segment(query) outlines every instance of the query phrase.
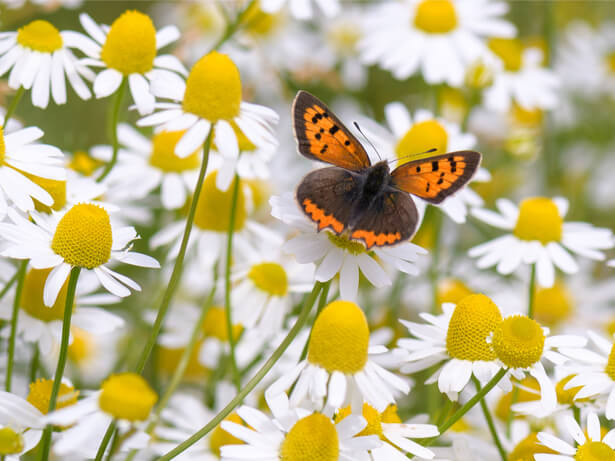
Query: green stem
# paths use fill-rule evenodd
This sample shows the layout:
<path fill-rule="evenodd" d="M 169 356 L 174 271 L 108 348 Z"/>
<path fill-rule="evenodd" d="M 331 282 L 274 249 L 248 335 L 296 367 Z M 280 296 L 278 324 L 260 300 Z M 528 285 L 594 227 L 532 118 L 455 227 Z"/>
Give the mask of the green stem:
<path fill-rule="evenodd" d="M 224 33 L 212 48 L 212 51 L 220 48 L 227 40 L 231 38 L 238 29 L 243 25 L 243 21 L 252 8 L 253 4 L 255 4 L 257 0 L 251 0 L 249 4 L 238 14 L 234 22 L 228 25 Z"/>
<path fill-rule="evenodd" d="M 180 280 L 183 268 L 183 263 L 196 211 L 197 204 L 199 199 L 207 168 L 211 143 L 213 134 L 211 127 L 203 147 L 203 157 L 199 175 L 196 185 L 185 227 L 178 255 L 176 259 L 170 279 L 165 291 L 154 323 L 147 343 L 143 350 L 135 369 L 136 373 L 141 374 L 144 369 L 161 329 L 163 321 L 169 308 L 170 302 L 174 294 Z"/>
<path fill-rule="evenodd" d="M 507 461 L 507 454 L 503 447 L 503 446 L 497 432 L 493 419 L 486 402 L 485 399 L 481 399 L 480 404 L 486 421 L 494 442 L 503 461 Z M 480 391 L 481 387 L 479 381 L 474 377 L 473 379 L 475 383 L 477 390 Z"/>
<path fill-rule="evenodd" d="M 581 415 L 580 408 L 576 406 L 573 406 L 573 415 L 578 424 L 581 425 Z"/>
<path fill-rule="evenodd" d="M 306 323 L 317 297 L 323 286 L 322 282 L 316 282 L 312 291 L 304 304 L 295 324 L 286 337 L 263 366 L 257 372 L 254 376 L 236 396 L 213 419 L 197 432 L 176 447 L 158 459 L 158 461 L 168 461 L 183 452 L 198 441 L 221 423 L 243 400 L 266 375 L 282 355 Z"/>
<path fill-rule="evenodd" d="M 66 300 L 64 310 L 59 356 L 51 392 L 47 414 L 55 410 L 57 399 L 59 392 L 67 358 L 70 333 L 70 328 L 76 288 L 81 268 L 75 265 L 71 270 L 67 290 Z M 44 430 L 41 443 L 41 455 L 39 459 L 45 461 L 48 459 L 50 446 L 52 425 L 47 425 Z"/>
<path fill-rule="evenodd" d="M 16 271 L 14 275 L 7 282 L 0 292 L 0 300 L 3 298 L 17 280 L 19 272 L 20 271 Z"/>
<path fill-rule="evenodd" d="M 117 421 L 114 419 L 108 427 L 106 431 L 99 447 L 96 454 L 95 461 L 102 461 L 104 454 L 109 443 L 116 430 L 117 425 Z"/>
<path fill-rule="evenodd" d="M 228 227 L 225 268 L 225 309 L 226 325 L 228 336 L 228 340 L 230 348 L 230 356 L 232 379 L 238 393 L 241 387 L 240 377 L 235 354 L 236 339 L 233 334 L 232 314 L 231 303 L 231 285 L 230 281 L 232 249 L 232 243 L 236 218 L 237 204 L 238 202 L 240 183 L 239 177 L 236 173 L 232 186 L 231 208 Z"/>
<path fill-rule="evenodd" d="M 39 363 L 40 352 L 39 348 L 37 344 L 36 343 L 33 347 L 33 354 L 30 365 L 29 379 L 30 383 L 32 383 L 36 380 Z"/>
<path fill-rule="evenodd" d="M 330 286 L 330 280 L 323 287 L 320 297 L 315 318 L 316 319 L 327 303 L 327 299 Z M 311 336 L 311 330 L 310 333 L 302 351 L 300 361 L 304 360 L 307 356 L 309 344 Z"/>
<path fill-rule="evenodd" d="M 11 390 L 13 366 L 14 366 L 14 357 L 17 327 L 17 322 L 22 292 L 25 280 L 26 271 L 28 260 L 23 260 L 20 264 L 19 268 L 16 274 L 17 286 L 15 293 L 11 318 L 10 335 L 8 345 L 8 355 L 6 372 L 5 387 L 6 392 L 10 392 Z"/>
<path fill-rule="evenodd" d="M 535 288 L 536 278 L 536 264 L 534 263 L 531 267 L 531 271 L 529 284 L 528 297 L 528 317 L 532 319 L 534 315 Z"/>
<path fill-rule="evenodd" d="M 105 177 L 111 172 L 117 161 L 119 146 L 118 136 L 117 131 L 119 119 L 119 116 L 121 105 L 127 84 L 127 77 L 123 77 L 121 84 L 115 96 L 112 115 L 112 125 L 111 129 L 112 135 L 112 146 L 113 150 L 111 159 L 105 166 L 102 172 L 96 181 L 101 183 Z"/>
<path fill-rule="evenodd" d="M 18 105 L 20 100 L 24 93 L 24 89 L 21 85 L 12 99 L 10 104 L 7 109 L 7 110 L 2 127 L 3 131 L 7 125 L 9 120 L 12 116 L 14 114 L 15 110 Z"/>

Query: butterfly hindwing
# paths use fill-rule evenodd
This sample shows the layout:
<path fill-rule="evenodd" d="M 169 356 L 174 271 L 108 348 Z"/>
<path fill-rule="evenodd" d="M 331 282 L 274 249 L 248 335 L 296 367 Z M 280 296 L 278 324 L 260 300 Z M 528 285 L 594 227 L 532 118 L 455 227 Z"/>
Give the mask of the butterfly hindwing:
<path fill-rule="evenodd" d="M 356 138 L 332 112 L 316 97 L 305 91 L 299 91 L 295 99 L 293 106 L 294 129 L 300 153 L 308 158 L 335 165 L 350 170 L 358 171 L 370 166 L 370 160 L 365 150 Z"/>
<path fill-rule="evenodd" d="M 457 191 L 470 180 L 478 168 L 481 160 L 481 154 L 474 151 L 459 151 L 408 162 L 398 167 L 391 173 L 394 185 L 399 189 L 417 196 L 431 203 L 440 204 L 444 199 Z"/>
<path fill-rule="evenodd" d="M 306 175 L 297 188 L 296 197 L 301 208 L 311 220 L 317 223 L 319 230 L 329 228 L 339 235 L 347 228 L 352 208 L 351 204 L 355 201 L 360 191 L 356 179 L 346 170 L 336 167 L 329 167 L 316 170 Z"/>

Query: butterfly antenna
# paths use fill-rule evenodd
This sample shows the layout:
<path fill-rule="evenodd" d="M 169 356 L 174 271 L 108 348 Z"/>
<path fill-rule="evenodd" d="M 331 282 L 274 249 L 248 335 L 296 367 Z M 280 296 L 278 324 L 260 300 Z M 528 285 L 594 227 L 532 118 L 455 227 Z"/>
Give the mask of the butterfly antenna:
<path fill-rule="evenodd" d="M 357 122 L 355 120 L 353 123 L 356 128 L 373 149 L 376 154 L 377 155 L 379 160 L 383 160 L 382 159 L 375 146 L 374 145 L 368 138 L 361 129 Z"/>
<path fill-rule="evenodd" d="M 407 155 L 402 157 L 393 159 L 394 160 L 389 161 L 389 163 L 392 163 L 397 161 L 401 161 L 407 158 L 412 157 L 418 156 L 426 154 L 437 151 L 437 148 L 432 148 L 423 152 L 412 154 Z"/>

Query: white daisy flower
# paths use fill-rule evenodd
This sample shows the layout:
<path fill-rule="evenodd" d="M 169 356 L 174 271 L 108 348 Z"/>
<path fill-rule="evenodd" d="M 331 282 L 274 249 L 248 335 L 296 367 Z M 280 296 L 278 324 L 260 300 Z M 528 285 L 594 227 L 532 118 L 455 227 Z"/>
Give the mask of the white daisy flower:
<path fill-rule="evenodd" d="M 540 49 L 532 47 L 524 49 L 519 39 L 491 39 L 489 43 L 490 52 L 485 58 L 495 70 L 493 84 L 484 90 L 484 105 L 489 109 L 500 112 L 507 112 L 515 102 L 525 110 L 538 109 L 553 109 L 558 103 L 558 90 L 561 83 L 555 73 L 543 65 L 543 53 Z"/>
<path fill-rule="evenodd" d="M 57 354 L 59 350 L 66 297 L 68 285 L 65 280 L 55 301 L 50 308 L 45 305 L 43 299 L 44 288 L 51 269 L 40 269 L 30 268 L 26 274 L 18 313 L 17 326 L 17 335 L 21 336 L 26 342 L 37 343 L 39 350 L 44 357 Z M 95 306 L 114 303 L 120 301 L 116 296 L 103 294 L 93 294 L 100 286 L 95 276 L 88 277 L 86 272 L 79 280 L 77 287 L 75 303 L 72 316 L 71 326 L 87 331 L 95 335 L 109 334 L 125 325 L 123 319 L 114 314 Z M 0 302 L 0 318 L 10 321 L 12 314 L 12 302 Z M 9 335 L 9 327 L 3 329 L 2 336 Z"/>
<path fill-rule="evenodd" d="M 605 417 L 610 420 L 615 420 L 615 355 L 613 351 L 615 347 L 614 342 L 592 331 L 587 331 L 588 337 L 594 348 L 590 349 L 584 348 L 561 348 L 560 352 L 573 360 L 563 367 L 566 373 L 575 376 L 567 382 L 565 389 L 581 387 L 574 397 L 577 400 L 600 396 L 607 397 L 605 408 Z"/>
<path fill-rule="evenodd" d="M 277 142 L 269 125 L 277 123 L 278 117 L 274 111 L 264 106 L 247 103 L 241 100 L 241 84 L 239 72 L 232 60 L 226 55 L 213 51 L 203 57 L 194 65 L 185 81 L 176 75 L 158 80 L 152 88 L 156 96 L 178 102 L 162 102 L 155 105 L 161 110 L 138 121 L 138 126 L 154 126 L 170 131 L 187 130 L 175 147 L 175 154 L 181 158 L 186 157 L 202 146 L 213 128 L 213 143 L 218 153 L 235 160 L 240 154 L 239 140 L 235 130 L 237 129 L 256 147 L 276 146 Z M 219 182 L 225 177 L 220 177 Z"/>
<path fill-rule="evenodd" d="M 118 424 L 118 435 L 122 441 L 118 448 L 120 452 L 142 448 L 148 444 L 149 436 L 139 427 L 147 420 L 158 397 L 145 380 L 139 375 L 132 373 L 114 374 L 103 382 L 100 390 L 93 392 L 85 398 L 72 405 L 55 410 L 42 418 L 44 423 L 59 426 L 67 429 L 58 434 L 52 448 L 53 453 L 60 457 L 75 455 L 87 458 L 94 458 L 106 430 L 114 419 Z"/>
<path fill-rule="evenodd" d="M 39 19 L 31 22 L 14 32 L 0 32 L 0 76 L 10 71 L 8 82 L 9 86 L 14 89 L 22 88 L 32 91 L 31 99 L 34 106 L 42 108 L 46 108 L 49 102 L 50 92 L 56 104 L 66 104 L 67 98 L 65 76 L 80 99 L 86 100 L 91 97 L 91 93 L 83 79 L 90 81 L 94 80 L 94 74 L 74 56 L 70 49 L 76 47 L 78 42 L 86 37 L 72 31 L 60 31 L 47 21 Z"/>
<path fill-rule="evenodd" d="M 329 415 L 339 408 L 351 404 L 354 412 L 360 411 L 365 401 L 381 413 L 390 404 L 394 404 L 396 397 L 409 392 L 410 388 L 407 382 L 376 362 L 391 357 L 386 347 L 381 345 L 370 346 L 369 328 L 363 311 L 354 303 L 347 301 L 334 301 L 326 306 L 318 316 L 312 329 L 308 348 L 307 359 L 302 361 L 290 372 L 285 374 L 271 385 L 265 393 L 267 399 L 275 398 L 295 384 L 289 399 L 293 408 L 305 402 L 316 409 L 321 409 Z"/>
<path fill-rule="evenodd" d="M 52 180 L 61 181 L 66 179 L 66 172 L 63 166 L 63 156 L 61 151 L 52 145 L 34 143 L 43 136 L 43 132 L 37 127 L 30 127 L 21 129 L 5 135 L 0 129 L 0 220 L 6 215 L 9 203 L 25 212 L 35 209 L 34 199 L 47 206 L 51 206 L 54 201 L 50 194 L 30 179 L 34 176 Z"/>
<path fill-rule="evenodd" d="M 508 10 L 506 3 L 500 1 L 480 0 L 471 1 L 453 0 L 406 0 L 402 2 L 390 1 L 376 7 L 366 18 L 366 37 L 358 44 L 364 62 L 370 64 L 378 63 L 381 67 L 392 72 L 395 78 L 403 80 L 420 70 L 426 82 L 430 84 L 445 83 L 456 88 L 463 84 L 468 67 L 485 52 L 486 46 L 482 38 L 487 37 L 513 37 L 516 32 L 514 26 L 501 18 Z"/>
<path fill-rule="evenodd" d="M 111 221 L 106 210 L 99 206 L 87 203 L 80 203 L 67 210 L 46 215 L 35 212 L 31 213 L 33 223 L 12 210 L 8 210 L 11 223 L 0 223 L 0 230 L 8 244 L 1 255 L 17 259 L 29 259 L 33 269 L 52 269 L 45 283 L 43 297 L 45 306 L 53 306 L 72 268 L 76 266 L 94 273 L 102 285 L 111 293 L 123 298 L 130 294 L 130 288 L 140 291 L 140 286 L 129 278 L 114 271 L 107 267 L 111 260 L 137 266 L 152 268 L 160 268 L 158 262 L 149 256 L 132 251 L 130 242 L 139 237 L 133 227 L 117 228 Z"/>
<path fill-rule="evenodd" d="M 563 222 L 568 208 L 568 201 L 563 198 L 554 198 L 534 197 L 523 200 L 518 207 L 507 199 L 500 199 L 495 202 L 500 213 L 484 209 L 473 209 L 472 214 L 478 219 L 498 228 L 513 232 L 469 249 L 469 257 L 478 257 L 477 266 L 482 269 L 494 266 L 500 274 L 512 274 L 522 263 L 535 265 L 537 280 L 542 287 L 551 287 L 555 280 L 555 266 L 567 274 L 577 273 L 578 265 L 570 252 L 595 260 L 604 260 L 605 256 L 602 250 L 613 248 L 615 244 L 611 230 L 594 227 L 590 223 L 577 222 Z"/>
<path fill-rule="evenodd" d="M 335 234 L 326 230 L 322 232 L 315 231 L 315 224 L 307 218 L 290 193 L 270 198 L 273 216 L 300 231 L 300 235 L 293 237 L 284 244 L 283 251 L 293 255 L 300 264 L 314 263 L 318 265 L 315 274 L 316 280 L 323 282 L 330 280 L 339 272 L 340 276 L 340 294 L 343 299 L 353 300 L 357 297 L 359 277 L 359 270 L 376 287 L 388 286 L 392 283 L 389 276 L 374 256 L 380 260 L 407 274 L 418 275 L 418 269 L 415 264 L 420 255 L 428 254 L 426 250 L 410 242 L 403 242 L 391 247 L 373 247 L 369 253 L 363 244 Z"/>
<path fill-rule="evenodd" d="M 434 148 L 437 150 L 431 155 L 439 155 L 448 152 L 473 149 L 477 141 L 473 134 L 462 132 L 459 125 L 439 117 L 435 117 L 430 111 L 422 109 L 417 110 L 413 117 L 402 103 L 394 102 L 386 105 L 384 111 L 387 128 L 383 128 L 370 120 L 366 120 L 366 130 L 370 139 L 387 160 L 400 160 L 397 166 L 415 159 L 412 154 L 420 154 Z M 465 187 L 437 206 L 444 211 L 455 223 L 464 223 L 468 212 L 469 208 L 483 205 L 483 199 L 469 187 Z M 471 181 L 484 182 L 491 180 L 489 172 L 484 168 L 480 168 Z M 427 202 L 413 195 L 412 199 L 424 207 Z"/>
<path fill-rule="evenodd" d="M 325 15 L 330 17 L 335 16 L 341 11 L 340 0 L 261 0 L 260 6 L 263 11 L 269 13 L 274 13 L 278 11 L 287 3 L 291 14 L 298 19 L 310 19 L 313 15 L 313 10 L 312 1 L 315 2 Z"/>
<path fill-rule="evenodd" d="M 41 438 L 44 426 L 41 421 L 43 414 L 39 409 L 26 400 L 12 393 L 0 391 L 0 455 L 7 461 L 17 461 L 21 460 L 23 455 L 37 446 Z"/>
<path fill-rule="evenodd" d="M 115 93 L 126 79 L 137 109 L 141 115 L 149 114 L 154 110 L 155 98 L 151 91 L 151 86 L 154 79 L 168 75 L 187 74 L 186 69 L 177 58 L 169 54 L 157 55 L 158 50 L 177 40 L 180 32 L 175 25 L 168 25 L 157 32 L 149 16 L 135 10 L 125 12 L 116 19 L 110 27 L 97 24 L 92 18 L 85 13 L 80 14 L 80 22 L 91 38 L 80 35 L 71 43 L 89 57 L 81 61 L 89 66 L 105 68 L 94 79 L 94 92 L 97 98 L 103 98 Z"/>
<path fill-rule="evenodd" d="M 496 355 L 486 340 L 502 320 L 499 308 L 484 294 L 473 294 L 465 297 L 456 304 L 444 303 L 442 307 L 444 314 L 436 316 L 425 312 L 418 315 L 428 324 L 417 323 L 401 320 L 412 335 L 413 339 L 403 338 L 398 340 L 398 345 L 401 349 L 394 352 L 403 362 L 401 373 L 415 373 L 429 368 L 444 361 L 436 373 L 426 381 L 426 385 L 437 382 L 440 392 L 446 393 L 449 399 L 456 401 L 459 393 L 463 390 L 474 375 L 483 386 L 494 377 L 501 368 Z"/>
<path fill-rule="evenodd" d="M 603 460 L 605 461 L 615 459 L 615 429 L 610 430 L 603 437 L 602 428 L 598 416 L 591 411 L 587 416 L 585 431 L 581 428 L 573 416 L 569 415 L 566 418 L 567 438 L 571 438 L 576 442 L 576 446 L 549 433 L 545 432 L 540 432 L 537 437 L 542 444 L 555 452 L 555 454 L 535 454 L 533 458 L 537 461 L 554 461 Z"/>
<path fill-rule="evenodd" d="M 307 453 L 318 454 L 320 459 L 335 461 L 368 460 L 367 450 L 379 447 L 381 443 L 376 435 L 357 436 L 366 426 L 367 422 L 362 416 L 350 415 L 339 422 L 335 422 L 329 417 L 321 413 L 315 413 L 299 408 L 290 407 L 285 394 L 281 394 L 274 400 L 269 399 L 268 404 L 273 414 L 273 418 L 252 407 L 242 406 L 236 412 L 248 427 L 229 421 L 223 421 L 220 427 L 246 444 L 239 445 L 226 445 L 221 448 L 221 461 L 232 461 L 237 459 L 252 460 L 303 459 Z"/>
<path fill-rule="evenodd" d="M 362 415 L 367 422 L 367 426 L 360 434 L 378 436 L 382 443 L 380 447 L 369 450 L 369 461 L 379 461 L 402 460 L 411 455 L 420 459 L 433 459 L 435 455 L 433 451 L 412 440 L 416 438 L 420 439 L 439 436 L 439 432 L 437 426 L 429 424 L 402 423 L 395 405 L 388 406 L 383 412 L 379 412 L 369 404 L 363 403 Z M 351 408 L 347 407 L 338 411 L 335 416 L 335 421 L 342 421 L 351 414 Z"/>

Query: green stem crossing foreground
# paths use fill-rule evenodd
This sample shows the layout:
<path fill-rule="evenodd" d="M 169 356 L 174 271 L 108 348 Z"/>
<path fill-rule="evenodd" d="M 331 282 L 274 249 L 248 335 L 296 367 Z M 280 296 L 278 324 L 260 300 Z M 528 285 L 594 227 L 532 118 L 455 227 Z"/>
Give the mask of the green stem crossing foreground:
<path fill-rule="evenodd" d="M 61 341 L 58 361 L 55 373 L 49 402 L 48 413 L 52 412 L 56 407 L 57 400 L 67 359 L 70 333 L 70 328 L 76 288 L 81 268 L 76 266 L 71 269 L 68 285 L 63 319 Z M 45 461 L 48 459 L 50 446 L 52 425 L 48 424 L 44 430 L 40 444 L 41 448 L 39 460 Z"/>
<path fill-rule="evenodd" d="M 16 108 L 18 105 L 20 100 L 24 93 L 24 89 L 23 86 L 20 86 L 7 109 L 2 127 L 3 131 L 5 129 L 11 117 L 14 113 Z"/>
<path fill-rule="evenodd" d="M 14 277 L 17 282 L 17 287 L 15 293 L 11 318 L 10 335 L 8 345 L 8 353 L 5 383 L 5 391 L 10 393 L 12 382 L 12 374 L 14 362 L 14 355 L 16 338 L 18 313 L 24 284 L 28 259 L 21 262 L 18 270 Z M 5 287 L 3 294 L 7 291 L 11 284 L 10 280 Z"/>
<path fill-rule="evenodd" d="M 208 423 L 201 429 L 192 436 L 158 459 L 161 461 L 167 461 L 180 454 L 194 444 L 220 424 L 243 400 L 266 375 L 286 350 L 297 335 L 306 323 L 308 319 L 313 306 L 319 294 L 323 288 L 324 284 L 320 282 L 316 282 L 313 289 L 304 304 L 295 324 L 286 337 L 261 368 L 256 373 L 252 379 L 245 385 L 224 409 L 223 409 Z"/>
<path fill-rule="evenodd" d="M 485 399 L 481 399 L 480 404 L 486 421 L 494 442 L 503 461 L 507 461 L 508 457 L 499 437 L 493 419 L 486 402 Z M 473 376 L 473 380 L 478 391 L 481 387 L 479 381 Z"/>
<path fill-rule="evenodd" d="M 117 131 L 119 120 L 119 115 L 124 93 L 127 85 L 127 77 L 123 77 L 122 81 L 115 97 L 114 102 L 112 116 L 112 125 L 111 129 L 112 135 L 112 157 L 108 163 L 105 166 L 102 172 L 96 181 L 101 183 L 111 171 L 115 165 L 117 161 L 119 148 L 119 144 Z"/>
<path fill-rule="evenodd" d="M 533 319 L 534 315 L 535 294 L 536 272 L 536 262 L 531 267 L 528 295 L 528 317 Z"/>

